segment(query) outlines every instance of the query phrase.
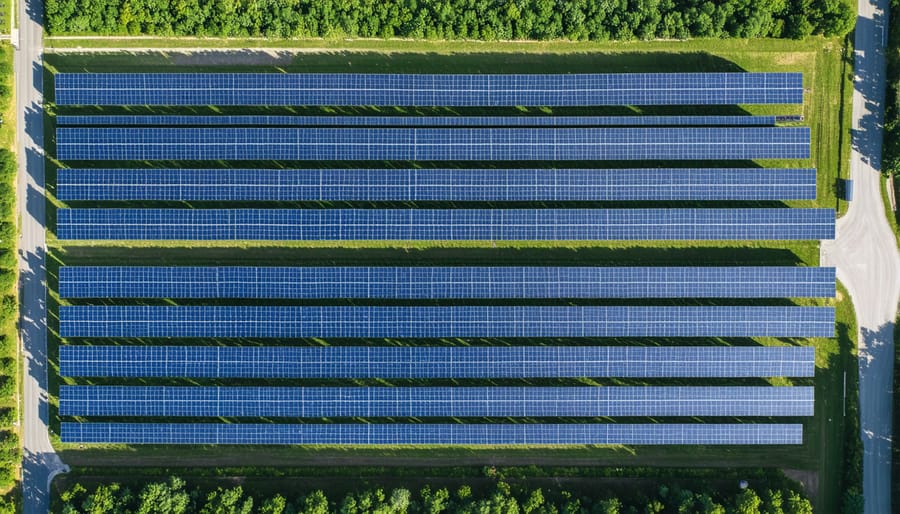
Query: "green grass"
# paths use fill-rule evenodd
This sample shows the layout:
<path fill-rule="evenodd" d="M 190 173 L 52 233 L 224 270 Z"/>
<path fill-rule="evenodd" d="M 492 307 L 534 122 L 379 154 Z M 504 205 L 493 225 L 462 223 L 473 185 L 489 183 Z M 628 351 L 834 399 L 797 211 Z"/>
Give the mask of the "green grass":
<path fill-rule="evenodd" d="M 802 447 L 787 449 L 780 447 L 595 447 L 545 448 L 536 454 L 533 449 L 496 447 L 491 449 L 434 447 L 412 448 L 288 447 L 270 448 L 248 447 L 193 447 L 187 452 L 184 448 L 108 446 L 81 449 L 76 445 L 58 445 L 67 464 L 78 466 L 147 466 L 151 467 L 236 466 L 250 462 L 262 466 L 379 464 L 389 466 L 475 465 L 490 462 L 512 464 L 643 466 L 706 466 L 779 467 L 795 469 L 816 469 L 820 474 L 820 505 L 832 504 L 830 495 L 839 489 L 834 477 L 839 477 L 842 452 L 841 400 L 846 349 L 854 347 L 850 336 L 855 333 L 852 311 L 845 292 L 838 303 L 839 339 L 818 339 L 807 342 L 817 347 L 816 417 L 804 420 L 806 441 Z M 266 262 L 275 264 L 306 263 L 371 263 L 422 264 L 477 263 L 636 265 L 727 265 L 740 263 L 802 265 L 816 265 L 818 256 L 813 245 L 805 251 L 773 248 L 746 249 L 734 247 L 675 250 L 637 247 L 630 250 L 602 248 L 522 249 L 504 248 L 472 250 L 450 249 L 310 249 L 274 248 L 266 250 Z M 203 264 L 238 265 L 260 261 L 253 251 L 201 248 L 131 249 L 81 246 L 55 250 L 48 260 L 48 278 L 53 297 L 49 298 L 51 335 L 58 329 L 53 315 L 59 299 L 55 297 L 55 276 L 60 264 L 101 264 L 127 261 L 131 264 L 163 263 L 168 265 Z M 798 344 L 797 340 L 759 339 L 760 344 Z M 51 372 L 51 396 L 55 406 L 59 381 Z M 643 340 L 641 344 L 684 344 L 677 340 Z M 51 340 L 51 370 L 57 369 L 55 341 Z M 705 344 L 724 344 L 717 340 L 708 340 Z"/>
<path fill-rule="evenodd" d="M 803 106 L 744 106 L 738 109 L 699 109 L 709 114 L 802 114 L 812 133 L 812 160 L 759 162 L 767 167 L 812 165 L 819 169 L 819 199 L 814 202 L 789 202 L 789 206 L 846 208 L 835 196 L 836 179 L 848 176 L 849 134 L 849 53 L 840 40 L 815 38 L 802 41 L 754 40 L 618 43 L 500 43 L 369 41 L 290 41 L 293 48 L 326 48 L 326 52 L 287 53 L 278 64 L 262 67 L 177 65 L 184 60 L 173 53 L 88 55 L 46 55 L 48 86 L 54 71 L 107 71 L 429 72 L 523 72 L 802 71 L 808 92 Z M 487 449 L 448 447 L 407 448 L 297 447 L 196 447 L 188 448 L 63 445 L 55 441 L 68 465 L 109 467 L 282 466 L 328 466 L 375 465 L 393 467 L 500 464 L 621 466 L 776 467 L 818 472 L 817 504 L 821 512 L 838 512 L 844 446 L 843 375 L 848 370 L 848 393 L 855 391 L 855 322 L 848 297 L 843 290 L 841 299 L 824 303 L 837 305 L 838 338 L 809 340 L 701 341 L 705 344 L 808 344 L 816 346 L 816 416 L 796 421 L 804 423 L 805 441 L 801 447 L 584 447 L 532 449 L 501 447 Z M 818 244 L 814 242 L 705 243 L 701 242 L 411 242 L 219 242 L 198 244 L 183 242 L 67 242 L 63 245 L 48 233 L 49 314 L 52 428 L 58 431 L 57 321 L 56 271 L 63 264 L 259 265 L 379 265 L 501 264 L 600 265 L 818 265 Z M 50 40 L 49 47 L 154 46 L 163 40 Z M 166 39 L 167 46 L 275 46 L 282 43 L 270 41 Z M 47 97 L 47 151 L 51 155 L 55 114 L 102 112 L 98 109 L 63 109 L 52 105 L 52 92 Z M 552 114 L 623 114 L 619 109 L 556 109 Z M 330 110 L 300 109 L 259 109 L 266 114 L 314 114 Z M 545 113 L 540 110 L 497 110 L 458 111 L 467 114 Z M 102 109 L 104 113 L 178 112 L 170 109 Z M 686 114 L 698 109 L 645 109 L 642 114 Z M 357 109 L 354 114 L 405 114 L 400 110 Z M 56 163 L 48 159 L 48 189 L 52 194 Z M 684 344 L 678 340 L 645 340 L 640 344 Z M 49 217 L 63 204 L 51 196 Z M 199 108 L 186 111 L 210 115 L 215 109 Z M 611 342 L 587 340 L 587 344 Z"/>
<path fill-rule="evenodd" d="M 139 71 L 199 72 L 206 71 L 320 72 L 515 73 L 535 73 L 709 71 L 802 71 L 808 92 L 804 106 L 742 106 L 738 108 L 677 108 L 643 109 L 644 114 L 689 113 L 777 115 L 801 114 L 812 131 L 812 161 L 771 160 L 759 163 L 768 167 L 813 165 L 819 170 L 819 199 L 815 202 L 790 202 L 791 206 L 818 206 L 845 209 L 846 205 L 835 197 L 837 178 L 848 177 L 850 111 L 842 108 L 851 93 L 849 62 L 850 51 L 837 39 L 810 38 L 802 41 L 770 40 L 698 40 L 679 42 L 629 42 L 580 43 L 558 42 L 527 43 L 421 42 L 366 40 L 362 41 L 299 41 L 294 47 L 331 48 L 326 52 L 287 53 L 283 63 L 265 66 L 178 65 L 184 60 L 175 53 L 48 54 L 45 59 L 48 71 L 134 72 Z M 45 98 L 50 113 L 123 112 L 115 109 L 63 109 L 52 106 L 52 93 Z M 555 109 L 554 114 L 622 114 L 621 109 Z M 294 112 L 313 114 L 324 111 L 305 109 L 264 109 L 267 114 Z M 107 48 L 115 44 L 105 40 L 76 40 L 83 46 L 95 45 Z M 395 109 L 369 109 L 352 112 L 403 114 Z M 503 114 L 522 110 L 478 109 L 477 113 Z M 201 40 L 239 46 L 247 40 Z M 127 40 L 132 44 L 149 46 L 151 39 Z M 51 40 L 51 44 L 74 44 L 68 40 Z M 181 110 L 208 114 L 208 109 L 191 109 Z M 176 48 L 183 39 L 173 39 L 170 44 Z M 457 109 L 453 112 L 472 114 L 472 110 Z M 52 75 L 48 75 L 47 85 L 52 84 Z M 148 112 L 138 108 L 129 112 Z M 549 112 L 532 109 L 531 113 Z M 152 112 L 172 112 L 165 109 Z"/>
<path fill-rule="evenodd" d="M 900 227 L 898 227 L 898 217 L 900 214 L 892 209 L 887 186 L 887 181 L 890 180 L 894 182 L 895 203 L 896 201 L 898 181 L 896 176 L 891 176 L 889 177 L 885 177 L 884 180 L 880 181 L 880 189 L 886 217 L 899 246 L 900 246 Z"/>

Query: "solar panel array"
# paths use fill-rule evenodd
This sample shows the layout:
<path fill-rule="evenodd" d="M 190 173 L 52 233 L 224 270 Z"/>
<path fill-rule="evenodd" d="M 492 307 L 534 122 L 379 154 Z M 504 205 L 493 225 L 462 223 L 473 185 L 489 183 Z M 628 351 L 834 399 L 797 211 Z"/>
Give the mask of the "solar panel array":
<path fill-rule="evenodd" d="M 659 387 L 649 386 L 627 387 L 272 387 L 177 387 L 155 386 L 60 386 L 59 413 L 64 416 L 191 417 L 298 417 L 302 418 L 339 417 L 505 417 L 712 416 L 811 416 L 813 412 L 813 387 Z"/>
<path fill-rule="evenodd" d="M 181 125 L 210 126 L 368 126 L 434 127 L 445 126 L 470 127 L 485 126 L 489 127 L 558 126 L 775 126 L 776 116 L 573 116 L 347 116 L 222 115 L 61 115 L 56 117 L 56 126 L 177 126 Z"/>
<path fill-rule="evenodd" d="M 604 347 L 592 346 L 474 347 L 470 346 L 452 347 L 295 347 L 171 346 L 101 346 L 63 345 L 59 348 L 59 372 L 62 377 L 177 377 L 232 378 L 466 378 L 611 377 L 813 377 L 815 352 L 814 347 Z"/>
<path fill-rule="evenodd" d="M 57 237 L 61 240 L 406 240 L 800 240 L 834 239 L 835 214 L 832 209 L 534 209 L 137 209 L 82 209 L 57 210 Z"/>
<path fill-rule="evenodd" d="M 353 444 L 366 445 L 801 444 L 800 424 L 604 424 L 592 423 L 534 424 L 530 418 L 812 416 L 813 387 L 649 386 L 617 387 L 335 387 L 334 379 L 723 378 L 815 375 L 814 347 L 708 346 L 288 346 L 217 346 L 106 345 L 60 345 L 60 375 L 75 377 L 258 379 L 323 379 L 328 387 L 61 386 L 62 442 L 145 444 Z M 317 300 L 316 306 L 220 305 L 64 305 L 59 308 L 59 333 L 71 343 L 93 338 L 337 338 L 832 337 L 835 316 L 833 307 L 757 306 L 320 306 L 328 300 L 361 299 L 770 298 L 835 296 L 833 268 L 735 267 L 724 268 L 476 267 L 62 267 L 59 273 L 60 298 L 255 299 Z M 62 115 L 57 117 L 56 157 L 63 161 L 266 161 L 603 161 L 807 159 L 811 133 L 806 127 L 776 127 L 776 116 L 468 116 Z M 175 201 L 179 202 L 338 201 L 454 202 L 815 200 L 816 170 L 741 168 L 524 169 L 409 169 L 60 169 L 56 195 L 62 201 Z M 66 240 L 789 240 L 834 238 L 834 211 L 819 209 L 74 209 L 57 210 L 57 238 Z M 57 105 L 327 105 L 438 106 L 697 105 L 803 102 L 802 75 L 794 73 L 487 75 L 227 74 L 57 74 L 55 82 Z M 258 424 L 251 421 L 270 418 L 520 418 L 521 424 Z M 239 417 L 252 423 L 99 423 L 125 417 Z"/>
<path fill-rule="evenodd" d="M 377 306 L 350 307 L 220 306 L 80 306 L 59 307 L 60 336 L 70 338 L 74 337 L 283 338 L 493 338 L 550 337 L 834 337 L 834 309 L 830 307 L 635 307 L 609 307 L 575 306 L 558 307 L 500 306 L 387 307 Z"/>
<path fill-rule="evenodd" d="M 835 269 L 826 267 L 429 267 L 146 267 L 125 266 L 75 267 L 64 266 L 59 269 L 59 294 L 61 298 L 293 298 L 300 299 L 347 298 L 416 299 L 467 298 L 747 298 L 830 297 L 835 296 Z"/>
<path fill-rule="evenodd" d="M 64 169 L 57 171 L 57 197 L 64 201 L 98 200 L 225 201 L 595 201 L 676 200 L 814 200 L 816 196 L 816 169 L 720 168 L 562 169 Z"/>
<path fill-rule="evenodd" d="M 60 439 L 65 443 L 180 444 L 242 444 L 271 445 L 275 444 L 338 445 L 557 445 L 769 445 L 802 444 L 802 424 L 489 424 L 302 424 L 134 423 L 82 423 L 62 422 Z"/>
<path fill-rule="evenodd" d="M 387 160 L 410 161 L 497 161 L 684 160 L 808 159 L 811 131 L 806 127 L 597 128 L 217 128 L 60 127 L 56 131 L 56 149 L 59 160 L 107 161 L 112 160 L 275 160 L 358 161 Z"/>
<path fill-rule="evenodd" d="M 441 106 L 533 106 L 800 104 L 803 100 L 802 74 L 798 73 L 657 73 L 544 75 L 500 74 L 361 74 L 153 73 L 57 73 L 54 80 L 55 100 L 58 105 L 300 105 Z"/>

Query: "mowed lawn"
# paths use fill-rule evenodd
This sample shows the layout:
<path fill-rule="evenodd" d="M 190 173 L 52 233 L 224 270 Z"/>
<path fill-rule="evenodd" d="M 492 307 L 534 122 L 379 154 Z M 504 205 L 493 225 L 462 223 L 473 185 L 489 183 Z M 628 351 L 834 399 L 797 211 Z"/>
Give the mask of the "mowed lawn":
<path fill-rule="evenodd" d="M 803 125 L 812 127 L 812 160 L 759 162 L 765 167 L 815 166 L 819 174 L 819 199 L 815 202 L 789 202 L 789 206 L 845 208 L 834 192 L 838 177 L 847 177 L 849 110 L 842 107 L 849 96 L 848 51 L 839 40 L 812 38 L 804 41 L 758 40 L 610 43 L 439 43 L 370 41 L 342 42 L 316 41 L 321 49 L 278 57 L 286 62 L 273 66 L 212 66 L 204 62 L 222 61 L 218 56 L 179 57 L 171 54 L 47 55 L 47 85 L 56 71 L 179 71 L 305 72 L 534 73 L 713 71 L 802 71 L 807 92 L 803 106 L 755 106 L 719 108 L 680 107 L 644 109 L 644 114 L 736 114 L 803 115 Z M 851 394 L 855 389 L 855 322 L 847 295 L 842 292 L 836 301 L 810 300 L 802 304 L 837 304 L 838 314 L 837 338 L 810 340 L 762 339 L 760 344 L 811 344 L 817 348 L 816 417 L 773 421 L 803 422 L 805 443 L 799 447 L 587 447 L 531 449 L 511 448 L 455 448 L 201 447 L 185 448 L 108 446 L 87 448 L 57 443 L 67 464 L 79 466 L 141 466 L 162 467 L 223 466 L 373 465 L 428 466 L 500 464 L 562 465 L 775 467 L 818 471 L 816 503 L 821 512 L 836 512 L 840 503 L 845 423 L 843 389 L 845 370 Z M 450 265 L 454 264 L 646 266 L 663 265 L 818 265 L 818 246 L 815 242 L 771 243 L 479 242 L 326 242 L 266 243 L 248 241 L 193 244 L 181 242 L 58 242 L 50 230 L 47 237 L 51 248 L 48 264 L 51 369 L 58 370 L 56 273 L 60 265 L 112 264 L 147 265 Z M 48 155 L 53 156 L 52 138 L 55 114 L 150 112 L 210 114 L 237 110 L 204 108 L 158 109 L 56 108 L 48 87 L 47 108 Z M 543 110 L 458 110 L 464 113 L 622 114 L 623 109 L 567 109 Z M 749 344 L 753 341 L 641 340 L 604 341 L 600 344 Z M 56 165 L 51 157 L 48 161 L 49 220 L 55 219 L 53 209 L 65 206 L 52 197 Z M 241 110 L 274 114 L 317 114 L 334 110 L 276 108 Z M 363 114 L 400 113 L 395 109 L 359 109 L 335 111 Z M 55 404 L 60 380 L 51 376 L 51 403 Z M 449 113 L 439 109 L 418 109 L 409 114 Z M 273 163 L 239 163 L 243 166 L 268 166 Z M 559 341 L 531 341 L 527 344 L 555 344 Z M 714 206 L 693 202 L 689 206 Z"/>

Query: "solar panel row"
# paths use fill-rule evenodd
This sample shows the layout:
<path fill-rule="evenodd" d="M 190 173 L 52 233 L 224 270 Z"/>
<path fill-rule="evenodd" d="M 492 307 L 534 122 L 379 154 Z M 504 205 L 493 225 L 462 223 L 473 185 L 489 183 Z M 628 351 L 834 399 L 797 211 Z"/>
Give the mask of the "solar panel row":
<path fill-rule="evenodd" d="M 126 209 L 58 209 L 57 214 L 57 237 L 61 240 L 451 240 L 777 240 L 834 239 L 835 211 L 828 209 L 449 209 L 143 209 Z"/>
<path fill-rule="evenodd" d="M 194 377 L 217 378 L 521 378 L 556 377 L 814 377 L 815 351 L 813 347 L 614 347 L 583 346 L 569 347 L 335 347 L 111 346 L 61 345 L 59 349 L 59 375 L 77 377 Z"/>
<path fill-rule="evenodd" d="M 802 444 L 802 424 L 508 424 L 226 424 L 170 423 L 166 424 L 140 423 L 80 423 L 62 422 L 61 437 L 63 443 L 180 444 L 243 444 L 372 445 L 640 445 L 731 445 L 750 444 L 791 445 Z"/>
<path fill-rule="evenodd" d="M 467 116 L 293 116 L 271 115 L 60 115 L 56 117 L 56 126 L 169 126 L 184 125 L 207 126 L 364 126 L 400 126 L 433 127 L 447 126 L 468 127 L 485 126 L 489 127 L 620 126 L 775 126 L 776 116 Z"/>
<path fill-rule="evenodd" d="M 303 299 L 346 298 L 425 299 L 456 298 L 745 298 L 833 297 L 835 293 L 835 269 L 811 267 L 360 267 L 208 267 L 64 266 L 59 269 L 59 294 L 61 298 L 299 298 Z"/>
<path fill-rule="evenodd" d="M 750 337 L 761 336 L 784 337 L 832 337 L 834 333 L 834 309 L 830 307 L 530 307 L 514 306 L 386 307 L 275 307 L 246 306 L 63 306 L 59 307 L 61 337 L 194 337 L 217 338 L 253 337 L 265 338 L 454 338 L 579 337 Z"/>
<path fill-rule="evenodd" d="M 243 417 L 444 417 L 539 417 L 696 416 L 813 416 L 813 387 L 657 387 L 649 386 L 627 387 L 294 387 L 191 387 L 139 386 L 60 386 L 59 412 L 61 416 Z"/>
<path fill-rule="evenodd" d="M 716 105 L 739 104 L 800 104 L 803 100 L 802 73 L 652 73 L 543 75 L 487 74 L 470 75 L 388 74 L 306 74 L 206 73 L 193 74 L 103 73 L 57 73 L 54 80 L 55 98 L 58 105 L 364 105 L 391 106 L 534 106 L 597 105 Z"/>
<path fill-rule="evenodd" d="M 57 197 L 63 201 L 86 200 L 248 201 L 601 201 L 668 200 L 814 200 L 816 196 L 816 169 L 722 168 L 566 169 L 64 169 L 57 171 Z"/>
<path fill-rule="evenodd" d="M 474 161 L 700 160 L 809 159 L 810 131 L 808 127 L 622 128 L 211 128 L 61 127 L 56 130 L 57 157 L 61 160 L 279 160 L 360 161 L 380 160 L 417 161 Z"/>

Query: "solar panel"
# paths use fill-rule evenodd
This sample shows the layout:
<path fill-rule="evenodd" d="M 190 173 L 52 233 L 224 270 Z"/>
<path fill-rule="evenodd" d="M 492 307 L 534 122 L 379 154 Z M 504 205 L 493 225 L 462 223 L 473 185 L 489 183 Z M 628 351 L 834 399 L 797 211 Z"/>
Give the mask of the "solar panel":
<path fill-rule="evenodd" d="M 813 387 L 679 387 L 675 386 L 599 387 L 230 387 L 102 386 L 60 386 L 59 415 L 64 416 L 194 417 L 290 417 L 294 418 L 347 417 L 556 417 L 689 416 L 813 416 Z"/>
<path fill-rule="evenodd" d="M 369 209 L 58 209 L 57 214 L 57 238 L 62 240 L 420 240 L 775 240 L 834 239 L 835 213 L 830 209 L 756 209 Z"/>
<path fill-rule="evenodd" d="M 62 161 L 73 160 L 103 161 L 114 160 L 294 160 L 349 161 L 395 160 L 404 161 L 474 161 L 697 160 L 805 159 L 810 157 L 810 128 L 804 127 L 599 128 L 214 128 L 61 127 L 56 130 L 57 158 Z"/>
<path fill-rule="evenodd" d="M 752 337 L 761 336 L 784 337 L 834 337 L 834 309 L 830 307 L 560 307 L 487 306 L 407 307 L 355 307 L 189 306 L 170 307 L 156 306 L 60 306 L 59 311 L 61 337 L 179 337 L 229 338 L 242 337 L 271 338 L 408 338 L 581 337 Z"/>
<path fill-rule="evenodd" d="M 302 424 L 267 424 L 171 423 L 165 424 L 143 423 L 82 423 L 62 422 L 61 437 L 63 443 L 182 444 L 381 445 L 625 445 L 771 445 L 802 444 L 802 424 Z"/>
<path fill-rule="evenodd" d="M 233 125 L 244 126 L 404 126 L 430 127 L 449 126 L 465 127 L 486 126 L 500 127 L 539 126 L 748 126 L 775 126 L 776 116 L 566 116 L 347 116 L 221 115 L 57 115 L 56 126 L 174 126 L 178 125 L 215 126 Z"/>
<path fill-rule="evenodd" d="M 366 105 L 393 106 L 512 106 L 655 105 L 801 104 L 803 100 L 802 73 L 661 73 L 541 75 L 491 74 L 371 74 L 145 73 L 57 73 L 54 78 L 55 100 L 58 105 Z"/>
<path fill-rule="evenodd" d="M 718 168 L 569 169 L 63 169 L 57 171 L 57 198 L 64 201 L 107 200 L 222 201 L 595 201 L 674 200 L 814 200 L 816 196 L 816 169 Z"/>
<path fill-rule="evenodd" d="M 123 266 L 74 267 L 60 267 L 58 290 L 61 298 L 291 298 L 306 299 L 339 298 L 436 299 L 447 298 L 777 298 L 784 297 L 833 297 L 835 293 L 835 269 L 810 267 L 148 267 Z"/>
<path fill-rule="evenodd" d="M 811 347 L 611 347 L 582 346 L 486 347 L 348 347 L 342 346 L 320 347 L 142 346 L 88 346 L 60 345 L 59 350 L 59 372 L 61 376 L 90 377 L 298 378 L 525 378 L 548 377 L 813 377 L 815 369 L 815 349 Z"/>

